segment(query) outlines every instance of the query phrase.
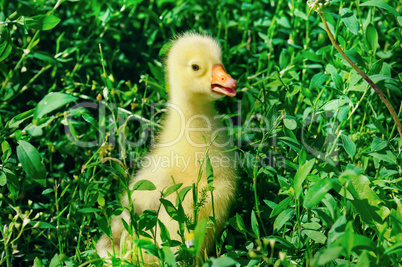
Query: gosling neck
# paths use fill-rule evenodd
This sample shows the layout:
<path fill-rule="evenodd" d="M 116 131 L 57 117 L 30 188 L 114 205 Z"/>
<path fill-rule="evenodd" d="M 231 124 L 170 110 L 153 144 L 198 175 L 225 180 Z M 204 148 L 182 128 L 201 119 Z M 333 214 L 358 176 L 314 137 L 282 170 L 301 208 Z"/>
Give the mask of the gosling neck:
<path fill-rule="evenodd" d="M 217 133 L 217 129 L 221 129 L 222 125 L 219 118 L 215 117 L 217 115 L 216 110 L 212 101 L 204 101 L 207 99 L 198 96 L 199 100 L 193 97 L 170 97 L 167 106 L 167 115 L 164 122 L 164 131 L 161 133 L 157 147 L 163 147 L 169 152 L 172 148 L 178 153 L 184 154 L 196 151 L 205 151 L 205 145 L 211 143 Z"/>
<path fill-rule="evenodd" d="M 182 114 L 186 120 L 190 119 L 191 117 L 199 115 L 204 116 L 211 118 L 216 115 L 216 111 L 215 106 L 213 101 L 204 96 L 200 95 L 180 96 L 174 95 L 170 97 L 168 104 L 172 105 L 168 109 L 174 109 Z"/>

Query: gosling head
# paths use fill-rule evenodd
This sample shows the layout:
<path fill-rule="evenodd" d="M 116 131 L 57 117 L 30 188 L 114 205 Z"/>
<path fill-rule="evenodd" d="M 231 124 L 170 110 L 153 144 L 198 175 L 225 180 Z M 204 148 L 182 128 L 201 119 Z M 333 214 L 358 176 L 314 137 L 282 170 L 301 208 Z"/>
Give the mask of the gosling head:
<path fill-rule="evenodd" d="M 212 101 L 220 98 L 226 95 L 232 97 L 236 95 L 237 81 L 227 74 L 222 64 L 221 55 L 221 49 L 218 43 L 211 37 L 193 33 L 180 36 L 176 41 L 174 41 L 167 58 L 167 75 L 170 87 L 170 94 L 172 98 L 183 97 L 188 99 L 192 98 L 198 101 Z"/>

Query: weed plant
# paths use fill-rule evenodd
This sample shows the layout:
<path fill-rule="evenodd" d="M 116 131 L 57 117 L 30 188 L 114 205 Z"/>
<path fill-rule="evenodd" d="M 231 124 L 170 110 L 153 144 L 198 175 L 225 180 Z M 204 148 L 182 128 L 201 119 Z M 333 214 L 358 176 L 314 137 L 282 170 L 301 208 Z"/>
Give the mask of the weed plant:
<path fill-rule="evenodd" d="M 194 244 L 186 243 L 186 236 L 174 241 L 158 222 L 155 212 L 147 211 L 140 215 L 132 214 L 135 223 L 125 226 L 129 233 L 149 233 L 150 240 L 160 233 L 165 246 L 158 248 L 148 239 L 134 242 L 141 252 L 157 255 L 161 266 L 272 266 L 402 266 L 402 142 L 390 113 L 376 93 L 340 55 L 330 42 L 319 15 L 312 11 L 305 1 L 284 0 L 242 1 L 172 1 L 115 0 L 111 1 L 41 0 L 3 0 L 0 4 L 0 157 L 0 266 L 102 266 L 102 260 L 96 255 L 95 244 L 103 233 L 110 234 L 110 220 L 122 212 L 120 193 L 127 188 L 128 181 L 139 167 L 160 127 L 167 96 L 162 61 L 174 35 L 191 30 L 216 36 L 222 47 L 222 58 L 227 70 L 239 83 L 237 97 L 219 100 L 217 105 L 236 149 L 241 178 L 235 203 L 225 230 L 216 237 L 216 251 L 206 259 L 197 258 L 202 237 L 214 218 L 193 225 L 182 213 L 179 197 L 189 193 L 195 200 L 195 215 L 204 198 L 191 188 L 171 187 L 161 193 L 161 203 L 182 226 L 194 231 Z M 399 0 L 334 1 L 325 6 L 323 14 L 336 40 L 345 53 L 377 84 L 402 119 L 402 18 Z M 153 183 L 137 184 L 135 190 L 153 190 Z M 163 199 L 168 194 L 179 194 L 176 204 Z M 205 158 L 202 171 L 212 176 L 213 171 Z M 180 254 L 174 256 L 169 246 L 181 246 Z M 114 258 L 115 265 L 124 264 Z"/>

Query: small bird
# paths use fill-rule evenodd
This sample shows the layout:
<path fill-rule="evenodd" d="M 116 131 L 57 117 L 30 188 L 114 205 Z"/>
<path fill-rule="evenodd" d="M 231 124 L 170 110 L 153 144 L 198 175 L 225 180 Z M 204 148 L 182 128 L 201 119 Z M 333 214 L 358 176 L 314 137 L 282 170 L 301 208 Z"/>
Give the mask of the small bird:
<path fill-rule="evenodd" d="M 209 190 L 203 203 L 199 208 L 198 221 L 213 215 L 213 208 L 215 216 L 215 229 L 218 233 L 222 231 L 227 220 L 231 204 L 234 199 L 238 177 L 235 161 L 235 156 L 225 127 L 222 122 L 222 115 L 218 115 L 213 102 L 225 96 L 234 97 L 236 94 L 237 82 L 226 72 L 222 64 L 220 46 L 212 37 L 195 33 L 186 33 L 173 40 L 166 61 L 166 77 L 169 87 L 169 95 L 166 115 L 163 122 L 163 127 L 149 155 L 145 157 L 147 164 L 137 172 L 130 182 L 129 189 L 133 189 L 134 184 L 141 180 L 151 181 L 155 186 L 157 190 L 149 191 L 132 191 L 131 198 L 134 212 L 140 214 L 146 210 L 159 211 L 157 217 L 166 227 L 172 240 L 183 240 L 179 234 L 179 223 L 171 218 L 160 202 L 161 192 L 172 185 L 182 183 L 182 188 L 197 183 L 202 160 L 208 155 L 213 169 L 213 207 Z M 107 258 L 115 252 L 119 251 L 122 233 L 127 232 L 123 226 L 122 219 L 129 223 L 131 218 L 127 210 L 111 221 L 112 240 L 104 234 L 98 241 L 96 247 L 98 255 L 103 258 Z M 192 218 L 194 205 L 192 194 L 188 193 L 181 203 L 187 217 Z M 207 229 L 202 248 L 206 253 L 210 252 L 214 244 L 214 233 L 213 229 Z M 208 184 L 205 168 L 197 187 L 200 195 L 207 188 Z M 155 263 L 158 259 L 145 253 L 143 261 L 149 264 Z M 171 194 L 165 198 L 175 204 L 177 194 Z M 129 207 L 129 199 L 125 194 L 122 201 L 122 206 Z M 141 237 L 126 235 L 126 242 L 130 243 L 133 240 Z M 160 236 L 157 240 L 158 245 L 162 244 Z"/>

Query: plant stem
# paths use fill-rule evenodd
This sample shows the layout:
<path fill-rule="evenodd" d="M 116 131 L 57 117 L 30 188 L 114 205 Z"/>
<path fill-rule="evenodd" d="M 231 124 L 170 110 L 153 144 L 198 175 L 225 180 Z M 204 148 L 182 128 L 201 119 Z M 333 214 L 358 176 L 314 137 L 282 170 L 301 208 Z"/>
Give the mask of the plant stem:
<path fill-rule="evenodd" d="M 375 91 L 377 93 L 388 109 L 397 127 L 399 134 L 402 140 L 402 125 L 399 119 L 397 114 L 389 101 L 383 93 L 377 86 L 359 67 L 349 58 L 336 41 L 329 28 L 325 18 L 322 12 L 318 12 L 324 25 L 324 26 L 329 38 L 334 46 L 337 50 L 342 56 L 366 81 Z"/>
<path fill-rule="evenodd" d="M 263 145 L 265 144 L 265 140 L 268 136 L 268 133 L 265 133 L 263 137 L 256 153 L 255 157 L 255 161 L 253 169 L 253 189 L 254 193 L 255 207 L 258 219 L 259 219 L 265 236 L 267 236 L 267 233 L 264 226 L 264 222 L 261 217 L 261 212 L 259 208 L 259 203 L 257 191 L 257 186 L 258 168 L 258 164 Z"/>
<path fill-rule="evenodd" d="M 59 209 L 58 186 L 59 188 L 57 179 L 55 182 L 54 190 L 55 196 L 56 215 L 57 228 L 56 231 L 58 240 L 59 252 L 60 256 L 63 253 L 61 232 L 60 229 L 60 217 L 61 215 Z"/>

